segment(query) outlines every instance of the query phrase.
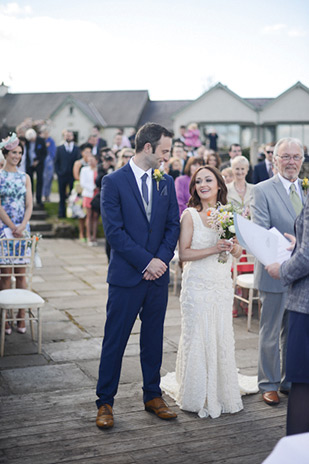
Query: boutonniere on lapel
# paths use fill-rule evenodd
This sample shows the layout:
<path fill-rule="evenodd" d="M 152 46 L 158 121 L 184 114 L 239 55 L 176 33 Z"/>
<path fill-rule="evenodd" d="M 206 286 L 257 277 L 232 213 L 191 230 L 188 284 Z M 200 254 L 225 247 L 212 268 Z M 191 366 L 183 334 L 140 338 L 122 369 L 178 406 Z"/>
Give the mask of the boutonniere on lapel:
<path fill-rule="evenodd" d="M 307 193 L 309 186 L 309 181 L 307 177 L 305 177 L 302 182 L 302 187 L 305 197 L 307 194 Z"/>
<path fill-rule="evenodd" d="M 162 171 L 159 169 L 154 169 L 153 178 L 156 182 L 157 186 L 157 190 L 159 191 L 159 185 L 160 181 L 165 180 L 164 175 L 164 171 Z"/>

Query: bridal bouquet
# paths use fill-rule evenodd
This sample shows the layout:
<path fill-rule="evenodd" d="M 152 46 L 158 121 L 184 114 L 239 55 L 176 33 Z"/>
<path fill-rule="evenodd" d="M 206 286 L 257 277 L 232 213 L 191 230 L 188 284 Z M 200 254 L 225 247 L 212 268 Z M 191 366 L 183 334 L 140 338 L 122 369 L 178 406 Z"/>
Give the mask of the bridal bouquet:
<path fill-rule="evenodd" d="M 247 209 L 239 208 L 236 207 L 230 203 L 223 205 L 219 203 L 215 206 L 217 207 L 212 207 L 207 210 L 208 222 L 211 229 L 217 232 L 217 233 L 221 239 L 231 240 L 236 235 L 235 231 L 234 222 L 234 213 L 240 214 L 243 216 L 248 217 L 248 213 Z M 218 262 L 222 263 L 226 263 L 228 259 L 229 252 L 225 251 L 219 253 Z"/>

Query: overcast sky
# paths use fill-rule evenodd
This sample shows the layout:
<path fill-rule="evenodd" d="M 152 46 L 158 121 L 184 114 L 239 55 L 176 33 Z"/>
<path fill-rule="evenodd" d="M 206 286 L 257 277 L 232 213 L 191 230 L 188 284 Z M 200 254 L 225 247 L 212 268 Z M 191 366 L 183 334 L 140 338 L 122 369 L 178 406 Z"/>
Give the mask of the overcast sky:
<path fill-rule="evenodd" d="M 0 48 L 1 52 L 0 81 L 4 81 L 13 93 L 24 92 L 78 91 L 93 90 L 148 90 L 152 100 L 180 99 L 195 99 L 211 86 L 220 81 L 242 97 L 275 97 L 299 81 L 309 87 L 308 33 L 309 1 L 301 0 L 286 2 L 279 0 L 261 0 L 253 2 L 246 0 L 25 0 L 11 2 L 0 0 Z"/>

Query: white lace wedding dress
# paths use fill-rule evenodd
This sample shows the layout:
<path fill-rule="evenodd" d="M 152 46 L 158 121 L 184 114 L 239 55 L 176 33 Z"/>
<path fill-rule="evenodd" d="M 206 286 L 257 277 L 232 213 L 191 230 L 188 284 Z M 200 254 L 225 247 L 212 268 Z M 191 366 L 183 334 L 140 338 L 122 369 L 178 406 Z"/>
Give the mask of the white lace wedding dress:
<path fill-rule="evenodd" d="M 234 337 L 232 318 L 233 292 L 231 273 L 231 256 L 226 264 L 218 263 L 218 253 L 203 259 L 186 263 L 184 267 L 181 293 L 180 298 L 182 318 L 181 333 L 176 364 L 176 373 L 169 373 L 161 379 L 161 388 L 174 399 L 181 409 L 198 413 L 200 417 L 219 417 L 221 413 L 235 413 L 243 409 L 235 360 Z M 196 209 L 188 208 L 192 216 L 194 229 L 191 248 L 196 249 L 208 248 L 215 245 L 218 239 L 217 233 L 204 225 Z"/>

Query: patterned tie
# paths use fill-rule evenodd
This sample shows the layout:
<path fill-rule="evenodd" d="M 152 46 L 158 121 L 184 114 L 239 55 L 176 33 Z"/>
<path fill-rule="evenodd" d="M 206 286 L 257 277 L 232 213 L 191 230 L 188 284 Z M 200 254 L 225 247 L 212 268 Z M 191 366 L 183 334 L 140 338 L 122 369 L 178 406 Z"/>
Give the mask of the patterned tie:
<path fill-rule="evenodd" d="M 303 204 L 302 206 L 302 202 L 297 192 L 296 191 L 295 185 L 292 183 L 290 187 L 290 199 L 296 214 L 298 216 L 302 210 Z"/>
<path fill-rule="evenodd" d="M 269 167 L 268 174 L 269 174 L 269 178 L 273 177 L 273 166 L 272 163 Z"/>
<path fill-rule="evenodd" d="M 147 182 L 148 174 L 146 173 L 141 177 L 142 183 L 142 195 L 144 199 L 146 204 L 148 205 L 149 200 L 148 197 L 148 189 Z"/>

